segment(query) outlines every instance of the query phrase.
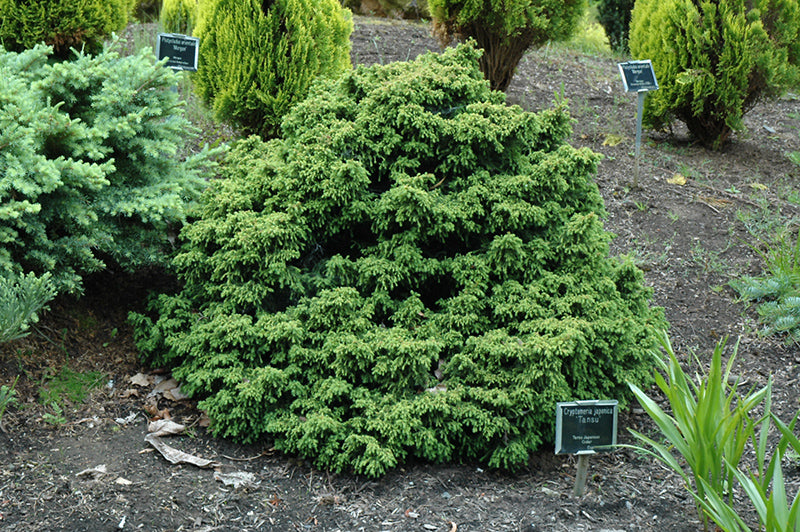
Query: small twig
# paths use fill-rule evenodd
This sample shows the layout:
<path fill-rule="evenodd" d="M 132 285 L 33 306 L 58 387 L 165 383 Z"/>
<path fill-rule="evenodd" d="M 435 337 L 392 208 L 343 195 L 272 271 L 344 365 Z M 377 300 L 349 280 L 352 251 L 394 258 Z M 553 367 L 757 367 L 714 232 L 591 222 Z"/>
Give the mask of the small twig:
<path fill-rule="evenodd" d="M 225 455 L 219 455 L 231 461 L 237 461 L 242 462 L 255 460 L 264 456 L 266 456 L 270 453 L 269 449 L 263 451 L 259 454 L 251 457 L 243 458 L 238 458 Z"/>

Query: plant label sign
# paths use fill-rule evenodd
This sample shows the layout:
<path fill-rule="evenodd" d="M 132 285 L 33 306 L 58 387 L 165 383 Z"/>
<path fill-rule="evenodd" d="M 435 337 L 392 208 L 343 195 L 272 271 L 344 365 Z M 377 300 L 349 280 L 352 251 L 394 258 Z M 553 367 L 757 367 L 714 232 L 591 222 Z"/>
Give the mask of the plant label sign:
<path fill-rule="evenodd" d="M 156 48 L 156 55 L 159 61 L 167 58 L 166 66 L 174 70 L 197 71 L 199 48 L 199 39 L 181 34 L 171 34 L 159 33 Z"/>
<path fill-rule="evenodd" d="M 556 403 L 556 435 L 555 454 L 593 454 L 602 447 L 615 445 L 617 436 L 618 400 L 589 400 L 587 401 L 563 402 Z"/>
<path fill-rule="evenodd" d="M 638 60 L 619 63 L 618 65 L 625 89 L 625 92 L 637 92 L 658 90 L 658 86 L 651 60 Z"/>

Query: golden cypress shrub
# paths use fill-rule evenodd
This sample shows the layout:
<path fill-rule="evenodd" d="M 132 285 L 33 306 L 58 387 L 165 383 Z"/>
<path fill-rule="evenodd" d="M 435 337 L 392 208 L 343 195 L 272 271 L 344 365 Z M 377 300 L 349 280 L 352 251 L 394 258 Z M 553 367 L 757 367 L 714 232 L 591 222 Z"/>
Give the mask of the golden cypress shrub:
<path fill-rule="evenodd" d="M 0 41 L 5 49 L 12 51 L 20 51 L 32 48 L 37 44 L 43 42 L 53 47 L 54 58 L 69 58 L 71 48 L 82 49 L 88 53 L 94 53 L 101 49 L 103 41 L 108 35 L 125 27 L 136 0 L 0 0 Z"/>
<path fill-rule="evenodd" d="M 313 81 L 318 77 L 335 77 L 350 68 L 350 34 L 353 26 L 350 14 L 335 0 L 205 0 L 200 4 L 199 19 L 194 34 L 200 38 L 200 66 L 194 77 L 196 91 L 214 110 L 219 118 L 231 122 L 246 132 L 268 137 L 277 137 L 281 120 L 293 104 L 305 98 Z"/>
<path fill-rule="evenodd" d="M 163 31 L 170 33 L 174 33 L 190 35 L 196 23 L 198 8 L 198 0 L 163 0 L 159 21 L 160 21 Z"/>
<path fill-rule="evenodd" d="M 777 96 L 800 82 L 800 5 L 797 0 L 728 0 L 708 1 L 686 0 L 638 0 L 635 5 L 632 16 L 629 45 L 633 57 L 651 59 L 660 85 L 660 90 L 654 92 L 646 99 L 644 119 L 650 127 L 661 128 L 677 120 L 685 123 L 691 135 L 707 146 L 718 149 L 728 140 L 732 132 L 743 128 L 742 117 L 762 99 Z"/>

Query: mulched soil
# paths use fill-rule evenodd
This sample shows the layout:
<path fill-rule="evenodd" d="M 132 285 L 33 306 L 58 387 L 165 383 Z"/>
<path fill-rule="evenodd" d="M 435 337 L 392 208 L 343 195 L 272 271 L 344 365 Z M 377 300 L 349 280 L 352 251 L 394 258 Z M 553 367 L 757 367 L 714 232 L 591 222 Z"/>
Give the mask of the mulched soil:
<path fill-rule="evenodd" d="M 439 466 L 409 463 L 378 480 L 321 472 L 292 457 L 273 452 L 268 442 L 246 447 L 210 437 L 193 401 L 175 400 L 155 387 L 168 376 L 140 366 L 125 318 L 128 310 L 141 308 L 148 289 L 162 289 L 170 279 L 159 272 L 143 272 L 133 277 L 108 271 L 89 279 L 83 299 L 59 298 L 28 338 L 0 346 L 0 384 L 10 385 L 16 376 L 20 405 L 7 411 L 0 434 L 0 530 L 96 531 L 105 530 L 139 530 L 498 531 L 702 531 L 691 497 L 675 474 L 644 455 L 624 450 L 592 457 L 585 494 L 574 497 L 576 458 L 554 455 L 552 447 L 533 455 L 527 468 L 514 473 L 492 470 L 481 464 Z M 633 253 L 654 293 L 653 303 L 665 308 L 674 347 L 688 363 L 692 351 L 703 359 L 723 337 L 740 340 L 735 372 L 750 385 L 759 386 L 774 378 L 773 410 L 786 420 L 798 409 L 797 381 L 800 376 L 800 349 L 779 339 L 759 337 L 755 311 L 744 307 L 727 284 L 735 276 L 759 273 L 761 265 L 747 227 L 783 227 L 800 214 L 794 192 L 800 171 L 784 154 L 800 150 L 800 115 L 796 96 L 758 105 L 746 118 L 747 129 L 719 154 L 693 144 L 678 125 L 673 132 L 645 132 L 638 189 L 633 187 L 636 97 L 623 93 L 615 58 L 590 57 L 553 46 L 526 55 L 507 94 L 510 102 L 533 111 L 547 107 L 558 92 L 568 98 L 576 121 L 571 142 L 604 154 L 596 179 L 609 210 L 605 226 L 618 236 L 612 246 L 614 254 Z M 440 50 L 425 24 L 357 17 L 352 56 L 355 64 L 386 63 Z M 38 403 L 38 389 L 64 366 L 80 371 L 98 371 L 107 376 L 88 398 L 68 405 L 57 423 L 52 408 Z M 190 428 L 184 434 L 165 439 L 170 445 L 221 464 L 215 469 L 169 464 L 145 442 L 147 416 L 160 409 Z M 626 429 L 652 431 L 652 426 L 639 408 L 620 412 L 620 442 L 630 442 Z M 215 474 L 250 473 L 256 485 L 235 488 L 215 479 Z M 793 496 L 800 484 L 798 465 L 787 462 L 784 469 Z M 150 377 L 141 386 L 130 379 L 141 372 Z M 106 472 L 77 474 L 104 464 Z"/>

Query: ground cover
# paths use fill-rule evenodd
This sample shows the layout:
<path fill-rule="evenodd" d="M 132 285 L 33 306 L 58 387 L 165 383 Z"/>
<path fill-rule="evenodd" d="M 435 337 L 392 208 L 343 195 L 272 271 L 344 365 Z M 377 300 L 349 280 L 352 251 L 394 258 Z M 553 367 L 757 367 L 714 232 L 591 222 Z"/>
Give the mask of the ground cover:
<path fill-rule="evenodd" d="M 171 281 L 157 271 L 130 277 L 109 271 L 89 279 L 83 300 L 59 299 L 28 338 L 0 347 L 0 384 L 11 385 L 15 378 L 18 404 L 6 410 L 0 435 L 0 530 L 436 530 L 607 530 L 702 531 L 691 499 L 676 475 L 644 456 L 625 450 L 592 458 L 586 492 L 581 498 L 572 495 L 576 465 L 573 457 L 556 457 L 549 448 L 534 455 L 526 469 L 513 473 L 492 470 L 480 463 L 445 466 L 411 463 L 376 481 L 354 476 L 332 476 L 271 450 L 269 441 L 246 447 L 207 436 L 202 415 L 190 401 L 181 400 L 165 375 L 139 365 L 125 318 L 128 309 L 140 307 L 148 289 L 160 289 Z M 654 293 L 654 304 L 665 307 L 673 345 L 684 362 L 694 350 L 704 362 L 722 337 L 741 338 L 735 371 L 748 386 L 763 386 L 771 375 L 774 380 L 773 410 L 786 420 L 799 408 L 796 386 L 800 375 L 800 349 L 777 338 L 759 337 L 755 311 L 744 307 L 727 283 L 736 276 L 759 273 L 761 261 L 750 245 L 777 228 L 795 225 L 800 209 L 797 186 L 800 170 L 785 154 L 800 150 L 800 113 L 796 96 L 760 104 L 745 119 L 747 129 L 719 154 L 692 144 L 681 126 L 670 132 L 645 132 L 638 188 L 633 188 L 636 96 L 624 94 L 616 65 L 620 58 L 585 54 L 552 45 L 524 56 L 508 92 L 510 101 L 531 110 L 546 108 L 558 92 L 567 98 L 576 121 L 571 142 L 604 154 L 596 177 L 609 214 L 605 226 L 619 236 L 612 242 L 612 253 L 633 253 Z M 356 64 L 388 63 L 439 48 L 425 24 L 357 17 L 351 57 Z M 144 440 L 149 418 L 168 415 L 189 429 L 164 441 L 183 451 L 218 462 L 216 469 L 170 464 Z M 629 441 L 624 429 L 654 430 L 641 410 L 634 408 L 620 413 L 620 440 Z M 784 470 L 792 495 L 800 484 L 799 466 L 787 460 Z M 251 474 L 252 485 L 238 488 L 222 483 L 230 473 Z M 88 383 L 86 396 L 57 392 L 76 382 Z M 204 135 L 210 139 L 219 132 L 207 125 Z"/>

